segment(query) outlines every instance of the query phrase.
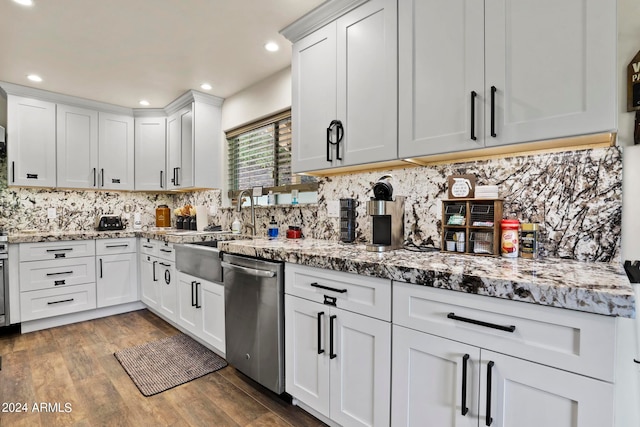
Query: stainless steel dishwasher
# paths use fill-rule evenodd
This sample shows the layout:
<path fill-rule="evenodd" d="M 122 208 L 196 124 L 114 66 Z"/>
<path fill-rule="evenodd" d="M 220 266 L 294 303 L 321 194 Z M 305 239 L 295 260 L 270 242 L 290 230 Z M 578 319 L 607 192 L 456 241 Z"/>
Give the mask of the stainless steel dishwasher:
<path fill-rule="evenodd" d="M 225 318 L 226 360 L 238 370 L 274 392 L 281 394 L 284 390 L 284 264 L 225 253 L 221 264 L 223 269 L 223 281 L 225 288 Z"/>

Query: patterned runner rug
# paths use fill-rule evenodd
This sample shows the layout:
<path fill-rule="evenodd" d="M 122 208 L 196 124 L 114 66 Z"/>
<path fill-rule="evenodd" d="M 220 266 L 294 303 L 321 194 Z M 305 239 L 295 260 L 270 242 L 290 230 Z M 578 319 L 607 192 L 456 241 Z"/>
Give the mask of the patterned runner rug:
<path fill-rule="evenodd" d="M 132 347 L 115 352 L 114 355 L 143 395 L 151 396 L 198 378 L 227 366 L 227 362 L 216 354 L 186 335 L 178 334 L 167 338 Z"/>

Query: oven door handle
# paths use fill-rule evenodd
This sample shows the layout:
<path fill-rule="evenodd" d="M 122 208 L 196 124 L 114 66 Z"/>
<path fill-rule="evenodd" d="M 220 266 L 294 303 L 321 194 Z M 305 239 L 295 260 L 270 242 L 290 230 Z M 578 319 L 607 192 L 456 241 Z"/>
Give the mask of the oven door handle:
<path fill-rule="evenodd" d="M 259 277 L 272 278 L 276 276 L 276 272 L 270 271 L 251 268 L 241 266 L 223 261 L 221 264 L 222 267 L 243 272 L 255 276 Z"/>

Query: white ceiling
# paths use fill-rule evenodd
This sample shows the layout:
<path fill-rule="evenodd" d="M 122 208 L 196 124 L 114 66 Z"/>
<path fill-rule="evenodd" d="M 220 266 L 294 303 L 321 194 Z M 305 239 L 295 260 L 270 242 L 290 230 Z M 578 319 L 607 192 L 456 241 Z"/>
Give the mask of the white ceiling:
<path fill-rule="evenodd" d="M 0 80 L 132 108 L 140 108 L 139 101 L 146 98 L 150 103 L 149 108 L 162 108 L 189 89 L 201 90 L 200 83 L 207 82 L 214 87 L 209 93 L 222 97 L 227 97 L 290 65 L 291 57 L 291 44 L 277 32 L 324 1 L 322 0 L 35 0 L 32 7 L 21 6 L 10 0 L 0 0 Z M 275 40 L 281 47 L 276 53 L 266 52 L 264 43 Z M 33 72 L 44 78 L 42 83 L 32 83 L 25 77 Z"/>

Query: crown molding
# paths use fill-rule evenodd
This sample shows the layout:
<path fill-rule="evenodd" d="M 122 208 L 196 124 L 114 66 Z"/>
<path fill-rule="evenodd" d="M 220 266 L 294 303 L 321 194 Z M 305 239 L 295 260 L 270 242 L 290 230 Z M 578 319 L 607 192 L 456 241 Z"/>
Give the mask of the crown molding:
<path fill-rule="evenodd" d="M 164 110 L 168 116 L 187 106 L 194 101 L 211 105 L 218 107 L 222 106 L 224 99 L 216 96 L 193 90 L 189 90 L 179 97 L 167 105 Z"/>
<path fill-rule="evenodd" d="M 300 18 L 278 32 L 293 43 L 298 41 L 355 8 L 369 0 L 327 0 Z"/>
<path fill-rule="evenodd" d="M 83 108 L 87 108 L 110 113 L 128 115 L 133 115 L 133 110 L 129 108 L 101 102 L 52 92 L 46 90 L 29 87 L 6 82 L 0 81 L 0 87 L 5 94 L 32 98 L 36 98 L 40 100 L 63 104 Z"/>

